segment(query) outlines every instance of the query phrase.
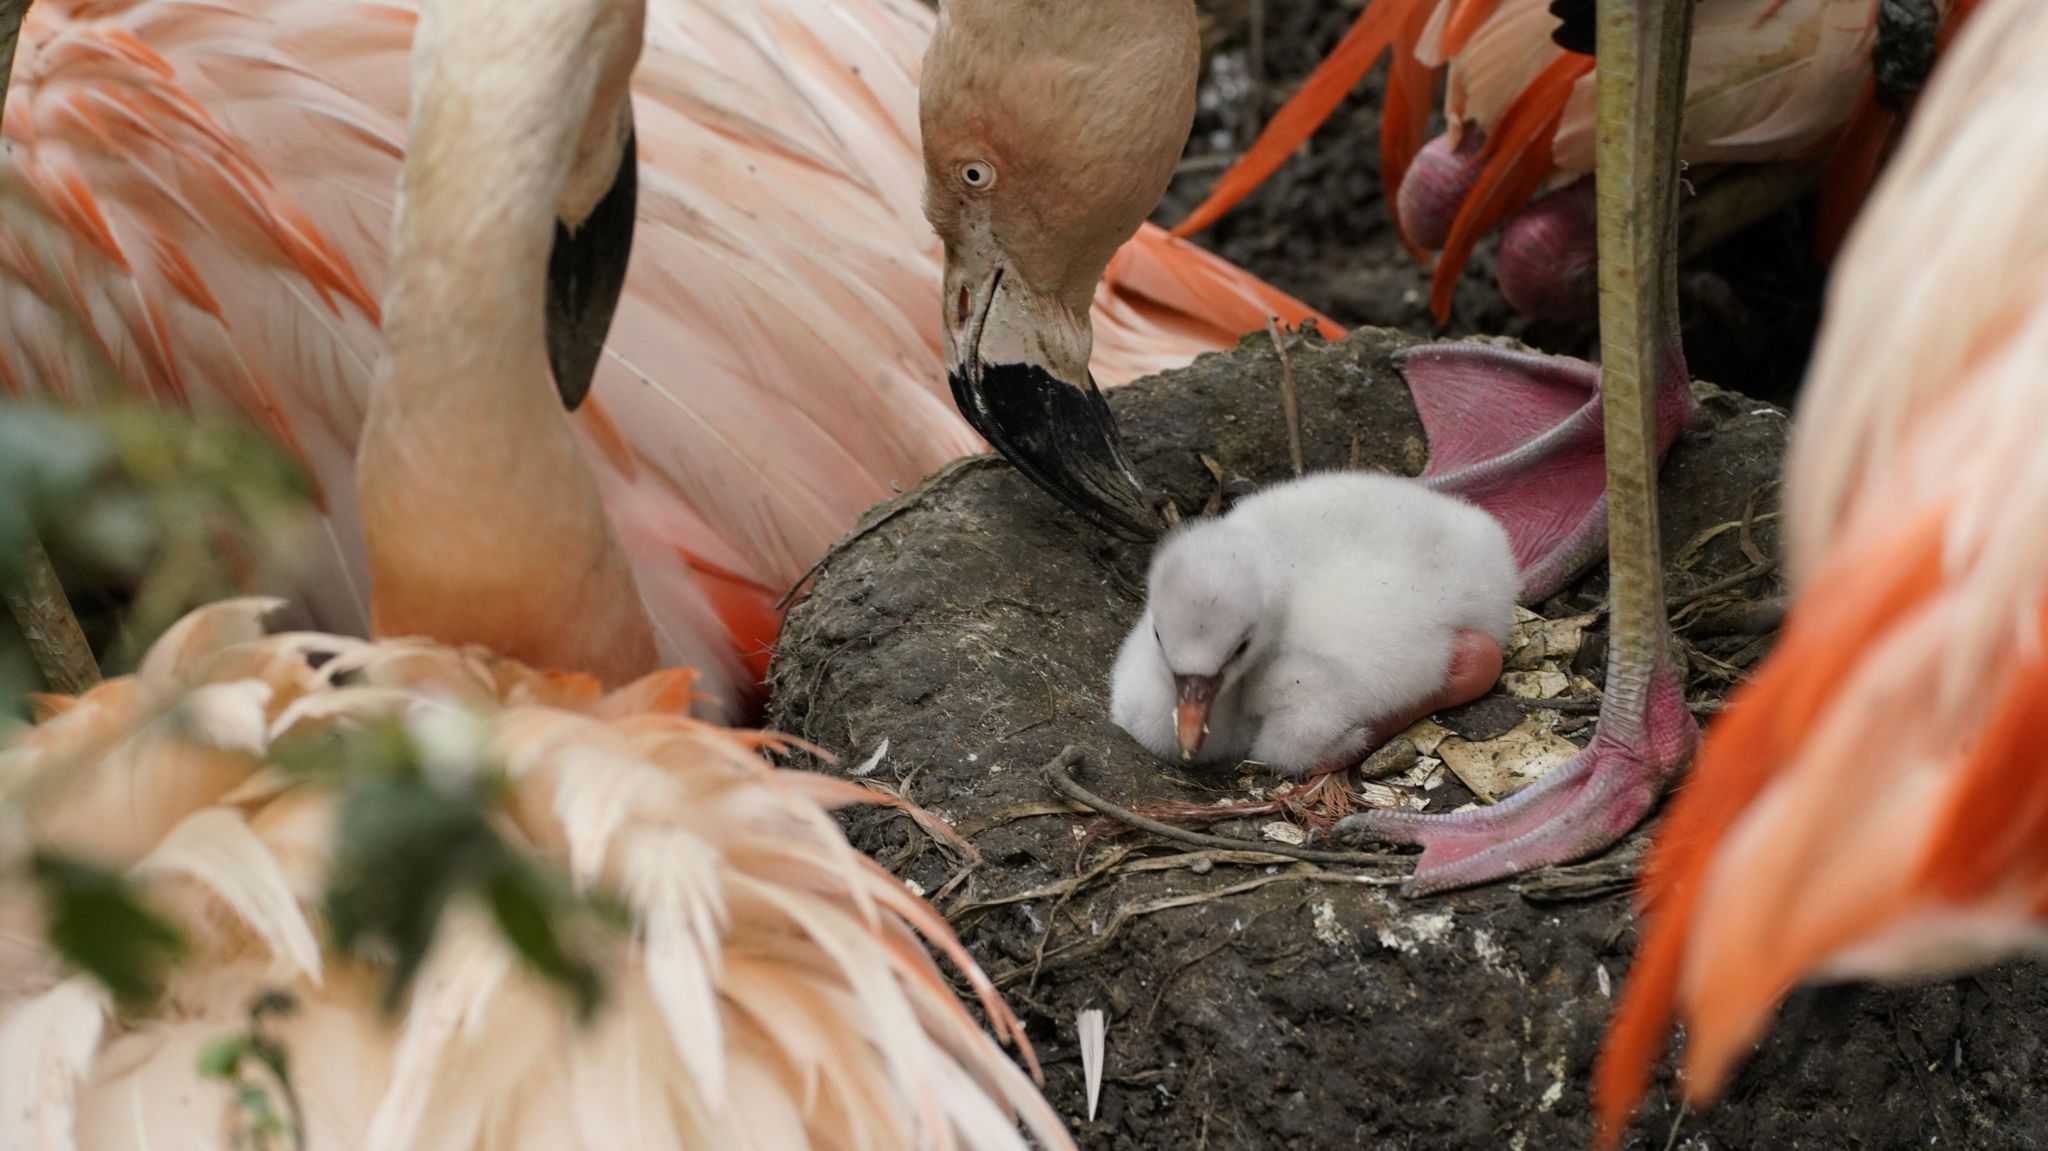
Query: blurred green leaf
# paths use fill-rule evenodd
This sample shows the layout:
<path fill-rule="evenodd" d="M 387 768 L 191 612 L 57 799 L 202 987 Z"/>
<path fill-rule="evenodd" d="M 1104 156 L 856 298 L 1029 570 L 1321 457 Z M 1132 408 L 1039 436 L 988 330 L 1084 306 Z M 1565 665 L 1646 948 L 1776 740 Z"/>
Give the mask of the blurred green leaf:
<path fill-rule="evenodd" d="M 508 865 L 505 849 L 484 821 L 483 809 L 472 797 L 444 794 L 416 775 L 363 781 L 348 791 L 336 832 L 339 847 L 327 896 L 328 918 L 337 944 L 347 950 L 368 942 L 388 950 L 394 969 L 386 994 L 386 1008 L 395 1010 L 430 948 L 446 905 L 459 890 L 487 885 Z"/>
<path fill-rule="evenodd" d="M 271 1016 L 288 1016 L 296 1010 L 296 1003 L 287 993 L 272 991 L 259 996 L 249 1007 L 249 1023 L 246 1031 L 217 1037 L 201 1049 L 196 1064 L 203 1077 L 225 1081 L 233 1090 L 234 1106 L 226 1126 L 228 1146 L 250 1151 L 280 1151 L 304 1148 L 304 1127 L 301 1106 L 291 1079 L 289 1050 L 270 1033 L 267 1022 Z"/>
<path fill-rule="evenodd" d="M 197 1069 L 204 1078 L 227 1079 L 232 1077 L 250 1048 L 250 1037 L 244 1033 L 236 1033 L 215 1038 L 202 1047 L 197 1059 Z"/>
<path fill-rule="evenodd" d="M 128 669 L 164 629 L 193 607 L 225 596 L 292 587 L 311 526 L 310 488 L 292 456 L 242 420 L 218 414 L 193 415 L 116 401 L 81 414 L 42 404 L 0 402 L 0 590 L 14 586 L 27 540 L 42 540 L 101 662 L 111 673 Z M 0 627 L 0 687 L 13 702 L 25 686 L 7 673 L 21 642 L 11 627 Z"/>
<path fill-rule="evenodd" d="M 186 950 L 181 934 L 145 906 L 125 878 L 100 866 L 47 851 L 39 851 L 30 860 L 30 873 L 40 890 L 46 917 L 46 939 L 68 961 L 100 981 L 123 1006 L 134 1007 L 150 1004 L 161 990 L 164 973 Z"/>
<path fill-rule="evenodd" d="M 587 1019 L 599 1005 L 601 990 L 599 975 L 594 965 L 569 950 L 556 926 L 556 917 L 566 910 L 574 911 L 577 901 L 573 892 L 541 871 L 514 859 L 487 886 L 489 902 L 498 927 L 526 962 L 539 974 L 564 988 L 573 998 L 579 1014 Z"/>
<path fill-rule="evenodd" d="M 603 994 L 598 971 L 579 945 L 589 925 L 607 927 L 625 923 L 625 913 L 612 902 L 579 896 L 561 876 L 540 867 L 505 844 L 487 815 L 503 784 L 498 772 L 476 764 L 457 781 L 428 776 L 417 742 L 397 723 L 340 726 L 278 746 L 272 756 L 288 771 L 301 776 L 325 774 L 340 786 L 344 796 L 336 833 L 337 851 L 327 893 L 327 919 L 337 947 L 372 951 L 393 965 L 384 1000 L 387 1011 L 398 1008 L 431 948 L 448 905 L 460 895 L 478 896 L 506 940 L 533 971 L 562 988 L 585 1017 L 595 1010 Z"/>
<path fill-rule="evenodd" d="M 343 787 L 368 781 L 417 774 L 419 768 L 417 747 L 409 733 L 394 720 L 329 725 L 287 732 L 270 746 L 269 762 L 294 778 Z"/>

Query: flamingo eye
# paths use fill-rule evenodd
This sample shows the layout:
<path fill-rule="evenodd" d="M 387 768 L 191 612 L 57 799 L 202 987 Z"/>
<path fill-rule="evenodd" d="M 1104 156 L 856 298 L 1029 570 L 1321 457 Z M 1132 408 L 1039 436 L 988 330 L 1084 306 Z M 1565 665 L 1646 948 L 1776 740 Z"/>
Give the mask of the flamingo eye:
<path fill-rule="evenodd" d="M 973 159 L 962 164 L 959 170 L 959 178 L 966 187 L 974 191 L 983 191 L 993 186 L 996 181 L 996 170 L 990 162 L 980 159 Z"/>
<path fill-rule="evenodd" d="M 1250 639 L 1250 635 L 1248 634 L 1242 638 L 1230 656 L 1230 660 L 1234 661 L 1242 657 L 1248 649 Z"/>

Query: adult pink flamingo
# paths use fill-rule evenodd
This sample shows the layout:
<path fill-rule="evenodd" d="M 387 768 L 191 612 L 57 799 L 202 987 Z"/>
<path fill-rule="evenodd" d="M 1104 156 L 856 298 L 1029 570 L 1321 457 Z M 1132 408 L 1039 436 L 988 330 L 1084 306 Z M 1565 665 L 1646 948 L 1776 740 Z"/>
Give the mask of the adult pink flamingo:
<path fill-rule="evenodd" d="M 914 0 L 652 0 L 634 96 L 640 168 L 636 245 L 608 342 L 559 348 L 567 398 L 585 397 L 571 420 L 648 604 L 663 659 L 699 668 L 716 715 L 746 704 L 765 667 L 783 593 L 867 505 L 980 443 L 942 388 L 941 247 L 918 212 L 922 168 L 916 90 L 934 13 Z M 304 459 L 326 514 L 327 538 L 302 596 L 314 623 L 359 635 L 370 628 L 367 561 L 356 545 L 355 455 L 376 348 L 394 184 L 406 146 L 407 55 L 417 16 L 413 0 L 248 0 L 206 5 L 166 0 L 38 0 L 24 26 L 0 165 L 0 391 L 87 403 L 107 389 L 245 411 Z M 1117 254 L 1094 303 L 1092 368 L 1108 384 L 1177 364 L 1260 326 L 1269 313 L 1296 322 L 1309 311 L 1223 262 L 1147 226 Z"/>
<path fill-rule="evenodd" d="M 2038 544 L 2048 527 L 2048 466 L 2039 445 L 2048 424 L 2048 225 L 2037 207 L 2048 190 L 2048 128 L 2034 112 L 2048 95 L 2048 9 L 2027 0 L 1987 0 L 1955 41 L 1847 245 L 1830 288 L 1826 321 L 1797 413 L 1786 485 L 1793 606 L 1780 644 L 1707 731 L 1697 765 L 1659 832 L 1640 888 L 1647 926 L 1600 1064 L 1596 1093 L 1605 1146 L 1617 1142 L 1675 1019 L 1686 1026 L 1683 1090 L 1697 1104 L 1714 1098 L 1793 985 L 1813 979 L 1926 977 L 2040 951 L 2048 940 L 2048 783 L 2041 752 L 2048 716 L 2048 560 Z"/>
<path fill-rule="evenodd" d="M 397 610 L 422 637 L 368 641 L 311 633 L 263 636 L 260 621 L 276 601 L 236 600 L 195 611 L 158 640 L 138 671 L 73 698 L 42 699 L 43 722 L 0 749 L 9 875 L 24 845 L 120 870 L 181 928 L 190 951 L 154 1003 L 115 1006 L 88 976 L 57 973 L 40 945 L 0 968 L 0 1145 L 25 1151 L 288 1144 L 310 1150 L 620 1147 L 1025 1151 L 1073 1148 L 1056 1115 L 957 999 L 926 947 L 946 952 L 977 990 L 991 1027 L 1029 1053 L 1014 1019 L 938 913 L 849 845 L 824 808 L 873 794 L 817 773 L 772 770 L 759 753 L 771 740 L 687 717 L 691 671 L 653 669 L 652 622 L 558 399 L 560 348 L 539 323 L 555 269 L 615 240 L 602 216 L 635 170 L 628 77 L 641 50 L 641 0 L 425 0 L 414 62 L 411 133 L 384 305 L 388 322 L 357 475 L 379 616 Z M 322 897 L 363 867 L 334 775 L 287 770 L 283 742 L 341 737 L 368 727 L 411 732 L 422 810 L 455 856 L 404 877 L 445 894 L 398 1022 L 385 1010 L 392 949 L 322 945 Z M 489 922 L 508 868 L 538 859 L 578 884 L 614 892 L 633 928 L 587 949 L 609 995 L 586 1020 L 538 981 Z M 610 307 L 600 289 L 548 318 L 602 340 Z M 534 626 L 552 605 L 573 594 L 577 617 Z M 14 928 L 18 889 L 0 885 L 0 924 Z M 297 1005 L 283 1020 L 256 1017 L 282 994 Z M 474 642 L 501 636 L 532 665 Z M 386 758 L 384 783 L 409 777 Z M 470 901 L 465 876 L 492 894 Z"/>

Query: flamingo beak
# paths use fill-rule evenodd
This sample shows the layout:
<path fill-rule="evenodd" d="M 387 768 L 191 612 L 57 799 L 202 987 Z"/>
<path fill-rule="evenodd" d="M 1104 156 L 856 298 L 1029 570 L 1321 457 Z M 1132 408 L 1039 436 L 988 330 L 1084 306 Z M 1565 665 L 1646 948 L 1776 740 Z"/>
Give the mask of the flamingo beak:
<path fill-rule="evenodd" d="M 574 411 L 589 392 L 623 288 L 632 245 L 637 201 L 637 160 L 635 140 L 629 129 L 617 173 L 609 190 L 585 219 L 573 226 L 558 219 L 547 270 L 545 314 L 545 332 L 550 365 L 565 408 Z"/>
<path fill-rule="evenodd" d="M 1155 538 L 1164 528 L 1156 507 L 1123 452 L 1115 420 L 1086 366 L 1092 339 L 1085 316 L 1075 319 L 1062 304 L 1005 277 L 999 265 L 987 279 L 970 285 L 949 267 L 948 378 L 958 409 L 979 434 L 1035 484 L 1099 526 L 1122 537 L 1139 541 Z"/>
<path fill-rule="evenodd" d="M 1175 719 L 1179 746 L 1183 762 L 1190 761 L 1199 751 L 1208 733 L 1207 716 L 1221 686 L 1221 676 L 1177 675 L 1175 679 L 1176 695 Z"/>

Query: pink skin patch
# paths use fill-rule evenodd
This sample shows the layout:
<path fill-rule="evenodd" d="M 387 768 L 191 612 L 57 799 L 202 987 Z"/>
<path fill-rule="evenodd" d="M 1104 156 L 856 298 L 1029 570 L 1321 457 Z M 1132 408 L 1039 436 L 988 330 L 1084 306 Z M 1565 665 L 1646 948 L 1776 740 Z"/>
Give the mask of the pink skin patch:
<path fill-rule="evenodd" d="M 1503 664 L 1503 649 L 1489 634 L 1467 628 L 1458 632 L 1454 639 L 1451 662 L 1443 689 L 1429 705 L 1401 725 L 1405 727 L 1435 711 L 1464 704 L 1485 695 L 1499 679 Z"/>
<path fill-rule="evenodd" d="M 1425 249 L 1436 250 L 1444 246 L 1458 212 L 1483 167 L 1478 155 L 1484 136 L 1476 130 L 1468 130 L 1461 145 L 1454 149 L 1448 132 L 1431 140 L 1417 153 L 1396 194 L 1396 207 L 1403 232 L 1413 243 Z"/>
<path fill-rule="evenodd" d="M 1464 704 L 1485 695 L 1499 679 L 1503 659 L 1502 648 L 1489 634 L 1465 628 L 1454 636 L 1450 663 L 1444 685 L 1425 702 L 1376 726 L 1357 758 L 1362 758 L 1417 721 L 1438 711 Z M 1355 765 L 1356 758 L 1311 772 L 1308 778 L 1313 779 Z"/>
<path fill-rule="evenodd" d="M 1593 324 L 1598 316 L 1597 224 L 1593 183 L 1589 176 L 1534 201 L 1504 222 L 1496 258 L 1496 282 L 1506 300 L 1517 311 L 1532 318 L 1560 323 Z"/>

